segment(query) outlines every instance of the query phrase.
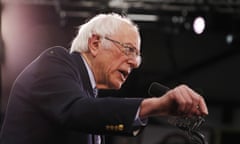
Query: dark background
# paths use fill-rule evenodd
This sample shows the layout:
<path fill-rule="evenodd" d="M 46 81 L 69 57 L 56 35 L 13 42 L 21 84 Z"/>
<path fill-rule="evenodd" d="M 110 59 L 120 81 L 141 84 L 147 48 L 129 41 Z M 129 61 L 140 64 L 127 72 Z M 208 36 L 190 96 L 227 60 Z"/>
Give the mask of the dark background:
<path fill-rule="evenodd" d="M 240 99 L 239 77 L 240 69 L 240 0 L 234 0 L 141 0 L 137 1 L 131 0 L 91 0 L 87 1 L 79 0 L 1 0 L 1 38 L 0 42 L 1 82 L 1 120 L 3 118 L 10 90 L 14 80 L 27 64 L 37 57 L 40 52 L 52 46 L 59 45 L 69 48 L 72 40 L 77 31 L 77 27 L 96 14 L 100 12 L 108 12 L 112 11 L 127 15 L 130 14 L 140 14 L 155 15 L 159 19 L 155 21 L 148 21 L 138 20 L 134 21 L 139 25 L 142 41 L 141 51 L 143 58 L 143 62 L 139 69 L 134 70 L 120 91 L 100 91 L 100 96 L 137 97 L 149 97 L 147 92 L 149 85 L 153 82 L 159 82 L 171 88 L 180 84 L 186 84 L 204 96 L 209 107 L 209 114 L 203 127 L 203 130 L 210 144 L 220 144 L 227 143 L 231 140 L 237 140 L 240 135 L 240 111 L 239 107 Z M 163 134 L 176 132 L 174 127 L 169 126 L 163 118 L 152 118 L 146 130 L 139 136 L 135 138 L 123 137 L 109 137 L 109 141 L 115 144 L 141 144 L 156 144 L 166 136 Z M 202 34 L 198 35 L 193 32 L 192 23 L 196 16 L 203 16 L 206 20 L 206 28 Z M 227 41 L 229 37 L 233 39 Z M 179 134 L 183 132 L 176 131 Z"/>

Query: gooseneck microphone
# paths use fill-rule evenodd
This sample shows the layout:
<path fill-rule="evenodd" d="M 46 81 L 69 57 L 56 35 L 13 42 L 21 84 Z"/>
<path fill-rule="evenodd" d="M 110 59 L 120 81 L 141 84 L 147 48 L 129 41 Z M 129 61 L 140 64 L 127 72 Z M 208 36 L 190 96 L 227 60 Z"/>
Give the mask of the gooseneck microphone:
<path fill-rule="evenodd" d="M 150 86 L 148 90 L 148 94 L 151 96 L 161 96 L 165 94 L 166 92 L 170 90 L 170 88 L 168 88 L 168 87 L 156 82 L 153 82 Z"/>

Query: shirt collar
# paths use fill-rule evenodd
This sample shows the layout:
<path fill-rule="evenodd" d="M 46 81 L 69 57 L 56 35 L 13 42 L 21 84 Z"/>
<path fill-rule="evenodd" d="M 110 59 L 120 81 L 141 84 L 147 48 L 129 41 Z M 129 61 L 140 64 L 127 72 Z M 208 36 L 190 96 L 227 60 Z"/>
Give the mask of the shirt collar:
<path fill-rule="evenodd" d="M 96 87 L 96 83 L 93 73 L 88 64 L 83 56 L 82 56 L 84 63 L 87 69 L 90 80 L 91 85 L 94 90 Z"/>

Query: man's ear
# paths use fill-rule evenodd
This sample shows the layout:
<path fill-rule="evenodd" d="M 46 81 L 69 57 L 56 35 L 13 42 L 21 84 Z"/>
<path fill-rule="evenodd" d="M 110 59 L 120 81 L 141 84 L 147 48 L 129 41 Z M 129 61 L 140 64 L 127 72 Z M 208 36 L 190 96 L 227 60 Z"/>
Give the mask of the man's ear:
<path fill-rule="evenodd" d="M 98 35 L 94 35 L 96 34 L 92 35 L 88 40 L 88 48 L 90 52 L 93 56 L 96 56 L 100 48 L 101 41 L 101 37 Z"/>

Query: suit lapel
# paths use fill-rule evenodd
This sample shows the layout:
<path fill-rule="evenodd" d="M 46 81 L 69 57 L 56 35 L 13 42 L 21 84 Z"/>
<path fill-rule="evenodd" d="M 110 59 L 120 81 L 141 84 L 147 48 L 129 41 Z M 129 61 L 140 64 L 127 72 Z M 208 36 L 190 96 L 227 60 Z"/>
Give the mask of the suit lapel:
<path fill-rule="evenodd" d="M 87 69 L 82 58 L 81 54 L 77 52 L 73 52 L 71 55 L 73 56 L 73 59 L 78 68 L 80 77 L 82 79 L 83 83 L 83 87 L 91 96 L 96 97 L 97 93 L 97 90 L 95 90 L 92 88 L 90 80 Z M 91 135 L 90 133 L 88 140 L 89 138 L 89 144 L 96 144 L 94 136 L 95 138 L 97 135 Z M 102 136 L 98 135 L 100 138 L 101 136 L 101 144 L 105 144 L 105 140 L 104 136 Z"/>
<path fill-rule="evenodd" d="M 82 79 L 83 83 L 83 87 L 90 95 L 94 97 L 94 93 L 92 88 L 90 80 L 87 69 L 82 58 L 81 54 L 77 52 L 73 52 L 71 55 L 73 56 L 74 61 L 76 64 L 78 68 L 80 77 Z"/>

